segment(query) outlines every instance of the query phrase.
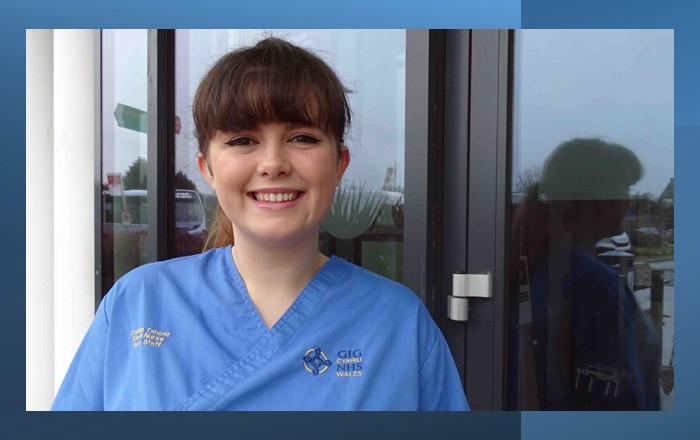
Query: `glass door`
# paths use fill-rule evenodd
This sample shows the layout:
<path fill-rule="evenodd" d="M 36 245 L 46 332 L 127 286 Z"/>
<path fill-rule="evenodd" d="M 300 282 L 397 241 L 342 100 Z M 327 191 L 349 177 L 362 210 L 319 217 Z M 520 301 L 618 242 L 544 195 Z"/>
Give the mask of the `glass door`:
<path fill-rule="evenodd" d="M 101 207 L 100 270 L 101 283 L 98 299 L 102 298 L 109 290 L 117 279 L 134 268 L 148 262 L 146 246 L 148 236 L 147 171 L 147 146 L 148 142 L 147 123 L 147 30 L 103 30 L 102 35 L 102 102 L 101 198 L 95 202 Z"/>
<path fill-rule="evenodd" d="M 674 407 L 674 312 L 674 217 L 673 30 L 525 30 L 516 32 L 515 47 L 511 201 L 508 288 L 511 312 L 509 322 L 509 407 L 513 409 L 570 410 L 666 410 Z"/>
<path fill-rule="evenodd" d="M 549 30 L 495 31 L 449 31 L 445 32 L 443 142 L 441 165 L 440 223 L 434 316 L 445 334 L 460 369 L 472 407 L 479 410 L 582 409 L 673 409 L 673 242 L 673 32 L 665 30 Z M 491 298 L 468 298 L 468 321 L 449 319 L 447 305 L 455 272 L 491 276 Z"/>

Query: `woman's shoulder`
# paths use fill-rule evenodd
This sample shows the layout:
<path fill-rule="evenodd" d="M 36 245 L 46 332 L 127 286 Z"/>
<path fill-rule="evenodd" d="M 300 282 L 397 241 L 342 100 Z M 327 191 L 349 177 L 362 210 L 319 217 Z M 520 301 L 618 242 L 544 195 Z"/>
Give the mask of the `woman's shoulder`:
<path fill-rule="evenodd" d="M 335 264 L 335 268 L 338 272 L 339 276 L 344 283 L 350 284 L 359 291 L 375 290 L 385 295 L 393 295 L 418 300 L 417 295 L 407 287 L 400 283 L 378 274 L 341 258 L 333 256 L 332 260 Z"/>
<path fill-rule="evenodd" d="M 435 347 L 443 348 L 444 342 L 439 329 L 419 296 L 407 287 L 395 281 L 343 260 L 338 259 L 334 261 L 338 275 L 331 296 L 327 302 L 331 317 L 337 314 L 352 316 L 352 321 L 356 327 L 360 327 L 359 332 L 386 337 L 393 347 L 401 347 L 403 358 L 410 358 L 409 352 L 414 354 L 416 371 L 418 371 L 432 353 L 437 354 Z M 341 319 L 342 324 L 347 326 L 347 321 Z"/>
<path fill-rule="evenodd" d="M 199 254 L 178 257 L 166 260 L 144 264 L 131 270 L 119 279 L 117 283 L 131 282 L 141 280 L 147 280 L 155 278 L 170 277 L 188 277 L 197 272 L 204 266 L 211 264 L 213 260 L 220 259 L 225 253 L 226 248 L 215 248 Z"/>
<path fill-rule="evenodd" d="M 350 296 L 356 301 L 366 300 L 379 303 L 390 303 L 395 311 L 400 308 L 425 309 L 418 295 L 408 288 L 398 282 L 347 261 L 338 257 L 333 257 L 332 261 L 335 265 L 334 269 L 337 273 L 336 288 L 344 296 Z"/>
<path fill-rule="evenodd" d="M 225 262 L 226 248 L 217 248 L 199 254 L 179 257 L 162 261 L 144 264 L 131 270 L 119 278 L 110 290 L 106 297 L 112 302 L 117 301 L 123 296 L 128 295 L 131 299 L 141 294 L 155 295 L 173 290 L 173 286 L 186 286 L 216 278 L 216 273 L 226 272 Z"/>

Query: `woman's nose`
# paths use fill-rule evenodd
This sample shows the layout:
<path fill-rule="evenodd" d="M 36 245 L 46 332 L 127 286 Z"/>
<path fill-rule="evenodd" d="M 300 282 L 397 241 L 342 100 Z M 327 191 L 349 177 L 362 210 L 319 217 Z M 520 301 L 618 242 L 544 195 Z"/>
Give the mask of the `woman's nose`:
<path fill-rule="evenodd" d="M 258 172 L 262 175 L 273 177 L 290 174 L 291 170 L 291 165 L 285 153 L 284 146 L 280 145 L 270 145 L 263 148 L 262 156 L 258 165 Z"/>

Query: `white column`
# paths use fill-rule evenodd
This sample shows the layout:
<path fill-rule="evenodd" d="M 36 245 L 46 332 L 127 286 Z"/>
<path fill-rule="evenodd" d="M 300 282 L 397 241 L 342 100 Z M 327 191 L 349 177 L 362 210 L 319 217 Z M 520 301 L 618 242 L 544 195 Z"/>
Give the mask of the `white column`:
<path fill-rule="evenodd" d="M 54 315 L 53 286 L 54 278 L 53 189 L 53 32 L 49 30 L 26 30 L 26 37 L 26 410 L 45 410 L 50 407 L 54 394 Z"/>
<path fill-rule="evenodd" d="M 95 46 L 97 39 L 93 30 L 54 30 L 54 150 L 53 196 L 54 200 L 54 318 L 55 360 L 54 391 L 58 388 L 72 359 L 94 316 L 95 302 L 94 220 L 95 188 L 95 116 L 99 109 L 95 101 L 96 69 L 100 68 Z"/>

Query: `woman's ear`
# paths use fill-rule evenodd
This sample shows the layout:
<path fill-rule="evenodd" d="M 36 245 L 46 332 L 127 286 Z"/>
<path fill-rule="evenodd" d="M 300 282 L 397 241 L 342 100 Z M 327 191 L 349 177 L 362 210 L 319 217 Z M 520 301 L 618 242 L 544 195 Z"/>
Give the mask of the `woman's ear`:
<path fill-rule="evenodd" d="M 213 174 L 205 157 L 201 153 L 197 153 L 197 161 L 198 167 L 200 171 L 204 178 L 211 187 L 216 191 L 215 184 Z"/>
<path fill-rule="evenodd" d="M 337 185 L 340 182 L 350 162 L 350 157 L 348 148 L 342 144 L 341 149 L 340 156 L 338 159 L 338 163 L 337 170 L 338 168 L 337 179 Z"/>

